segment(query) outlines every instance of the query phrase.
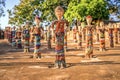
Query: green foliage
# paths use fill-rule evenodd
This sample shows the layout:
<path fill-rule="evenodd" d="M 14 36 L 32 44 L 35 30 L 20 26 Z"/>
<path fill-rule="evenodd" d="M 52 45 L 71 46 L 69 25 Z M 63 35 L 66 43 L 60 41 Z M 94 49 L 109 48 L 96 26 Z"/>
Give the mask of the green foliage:
<path fill-rule="evenodd" d="M 18 5 L 14 7 L 14 11 L 13 12 L 9 10 L 8 11 L 10 19 L 9 22 L 11 24 L 16 24 L 13 22 L 16 22 L 18 24 L 23 24 L 24 22 L 24 21 L 28 20 L 33 22 L 35 15 L 40 15 L 38 14 L 42 13 L 41 18 L 44 20 L 51 21 L 55 19 L 56 18 L 54 14 L 54 10 L 56 6 L 60 5 L 61 6 L 66 10 L 70 0 L 21 0 L 19 5 Z"/>
<path fill-rule="evenodd" d="M 42 12 L 42 18 L 45 20 L 51 21 L 55 19 L 56 19 L 54 12 L 54 9 L 58 6 L 60 6 L 58 5 L 62 6 L 65 10 L 66 11 L 68 5 L 70 1 L 71 0 L 45 0 L 42 5 L 42 10 L 41 8 Z"/>
<path fill-rule="evenodd" d="M 10 24 L 15 24 L 20 25 L 18 24 L 23 24 L 26 20 L 33 21 L 33 13 L 35 9 L 36 6 L 32 6 L 31 3 L 31 2 L 35 0 L 21 0 L 20 4 L 15 6 L 13 11 L 9 10 L 8 11 L 10 20 L 9 21 Z"/>
<path fill-rule="evenodd" d="M 5 0 L 0 0 L 0 17 L 3 16 L 5 16 L 4 11 L 5 4 Z"/>
<path fill-rule="evenodd" d="M 85 16 L 90 15 L 92 16 L 94 20 L 99 19 L 108 19 L 109 12 L 108 11 L 106 7 L 107 7 L 107 5 L 105 1 L 103 0 L 81 0 L 80 3 L 75 2 L 77 3 L 75 3 L 71 2 L 68 7 L 68 9 L 65 14 L 66 15 L 64 15 L 67 20 L 70 21 L 71 21 L 75 18 L 77 18 L 77 20 L 83 21 L 85 17 Z"/>
<path fill-rule="evenodd" d="M 99 19 L 108 19 L 109 11 L 107 9 L 107 2 L 104 0 L 20 0 L 20 4 L 15 6 L 13 10 L 8 10 L 10 20 L 9 21 L 10 24 L 22 24 L 27 20 L 31 21 L 32 22 L 33 22 L 35 15 L 40 15 L 41 12 L 41 17 L 43 20 L 52 21 L 55 19 L 56 19 L 54 12 L 54 9 L 57 7 L 55 6 L 59 6 L 59 5 L 63 7 L 65 11 L 64 18 L 68 20 L 70 22 L 74 21 L 72 20 L 74 19 L 81 20 L 79 21 L 83 21 L 85 20 L 85 16 L 90 15 L 92 16 L 94 20 Z"/>

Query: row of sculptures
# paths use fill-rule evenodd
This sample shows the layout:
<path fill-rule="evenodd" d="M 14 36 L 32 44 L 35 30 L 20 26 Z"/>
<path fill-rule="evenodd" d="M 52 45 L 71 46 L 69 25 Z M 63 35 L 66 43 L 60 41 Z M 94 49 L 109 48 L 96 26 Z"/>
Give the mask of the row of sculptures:
<path fill-rule="evenodd" d="M 68 37 L 67 32 L 69 32 L 69 25 L 68 21 L 62 19 L 62 17 L 64 13 L 64 11 L 62 7 L 59 6 L 55 8 L 55 14 L 57 18 L 57 20 L 53 21 L 51 25 L 48 28 L 47 26 L 47 31 L 44 33 L 43 33 L 44 31 L 43 27 L 39 24 L 41 24 L 41 18 L 38 16 L 35 17 L 35 21 L 36 25 L 33 27 L 29 28 L 29 22 L 26 22 L 26 24 L 23 29 L 19 27 L 16 31 L 15 27 L 11 28 L 8 28 L 5 33 L 5 34 L 9 34 L 8 39 L 9 43 L 11 43 L 12 47 L 18 46 L 16 47 L 18 48 L 22 48 L 22 42 L 24 46 L 24 52 L 27 53 L 30 51 L 30 45 L 34 45 L 34 49 L 33 58 L 41 58 L 41 53 L 40 49 L 41 45 L 41 39 L 43 38 L 43 34 L 46 36 L 45 40 L 46 39 L 48 44 L 48 48 L 51 49 L 51 39 L 54 44 L 55 41 L 55 51 L 56 55 L 55 66 L 57 68 L 64 68 L 66 67 L 65 54 L 65 53 L 68 49 L 68 43 L 67 45 Z M 104 33 L 108 33 L 109 40 L 110 46 L 110 47 L 114 47 L 114 43 L 117 44 L 118 44 L 119 39 L 120 35 L 120 24 L 112 23 L 107 24 L 109 25 L 104 25 L 104 22 L 102 21 L 101 20 L 99 25 L 93 25 L 91 24 L 92 20 L 92 16 L 88 15 L 86 18 L 87 25 L 83 26 L 84 25 L 76 26 L 73 29 L 73 38 L 76 43 L 77 41 L 76 33 L 77 35 L 78 33 L 78 45 L 79 49 L 83 48 L 82 45 L 83 41 L 84 42 L 86 43 L 85 50 L 85 57 L 86 59 L 90 59 L 93 58 L 94 54 L 93 53 L 93 46 L 94 38 L 92 37 L 96 36 L 96 42 L 97 40 L 100 44 L 100 51 L 105 51 L 106 49 L 105 43 L 106 37 L 105 39 L 106 34 Z"/>

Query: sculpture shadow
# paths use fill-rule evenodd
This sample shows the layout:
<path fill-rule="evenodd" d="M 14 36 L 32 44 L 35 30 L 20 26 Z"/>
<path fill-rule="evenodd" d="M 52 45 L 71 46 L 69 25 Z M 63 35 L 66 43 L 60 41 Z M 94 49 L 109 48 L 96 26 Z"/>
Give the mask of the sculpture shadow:
<path fill-rule="evenodd" d="M 113 48 L 109 48 L 108 50 L 120 50 L 120 46 L 114 46 Z"/>
<path fill-rule="evenodd" d="M 120 54 L 116 53 L 112 54 L 96 54 L 96 56 L 104 57 L 105 56 L 120 56 Z"/>
<path fill-rule="evenodd" d="M 12 66 L 10 67 L 15 66 L 39 66 L 51 68 L 54 68 L 54 63 L 52 62 L 12 62 L 8 63 L 0 63 L 1 68 L 2 66 L 7 67 L 9 67 Z M 77 66 L 88 66 L 99 65 L 97 66 L 102 65 L 111 65 L 109 64 L 114 65 L 120 65 L 120 63 L 119 62 L 109 61 L 102 61 L 98 62 L 87 62 L 73 63 L 67 63 L 67 67 L 66 68 Z"/>
<path fill-rule="evenodd" d="M 100 65 L 111 65 L 109 64 L 114 65 L 120 65 L 120 62 L 108 61 L 101 61 L 97 62 L 86 62 L 74 63 L 67 63 L 68 67 L 79 66 L 87 66 Z"/>
<path fill-rule="evenodd" d="M 37 65 L 41 66 L 39 65 L 46 66 L 53 65 L 53 63 L 51 62 L 12 62 L 8 63 L 0 63 L 0 66 L 27 66 L 25 65 L 30 66 L 35 66 Z"/>

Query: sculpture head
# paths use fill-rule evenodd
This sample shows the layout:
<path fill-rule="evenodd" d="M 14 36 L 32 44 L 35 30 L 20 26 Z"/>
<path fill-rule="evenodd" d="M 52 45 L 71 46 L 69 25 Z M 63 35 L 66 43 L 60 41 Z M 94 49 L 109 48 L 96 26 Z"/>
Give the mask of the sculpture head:
<path fill-rule="evenodd" d="M 91 25 L 92 20 L 92 16 L 88 15 L 86 18 L 87 24 L 90 25 Z"/>
<path fill-rule="evenodd" d="M 110 22 L 108 25 L 108 28 L 112 28 L 113 26 L 112 22 L 111 24 Z"/>
<path fill-rule="evenodd" d="M 29 29 L 29 26 L 30 24 L 27 20 L 26 23 L 25 28 L 28 29 Z"/>
<path fill-rule="evenodd" d="M 12 29 L 13 31 L 17 29 L 16 28 L 14 25 Z"/>
<path fill-rule="evenodd" d="M 100 27 L 103 28 L 104 28 L 104 22 L 102 20 L 100 23 Z"/>
<path fill-rule="evenodd" d="M 63 13 L 64 15 L 64 10 L 61 6 L 57 6 L 55 9 L 55 14 L 58 20 L 62 19 Z"/>
<path fill-rule="evenodd" d="M 35 23 L 38 27 L 41 21 L 41 18 L 38 16 L 36 16 L 35 19 Z"/>
<path fill-rule="evenodd" d="M 17 31 L 20 32 L 21 32 L 21 26 L 18 26 Z"/>

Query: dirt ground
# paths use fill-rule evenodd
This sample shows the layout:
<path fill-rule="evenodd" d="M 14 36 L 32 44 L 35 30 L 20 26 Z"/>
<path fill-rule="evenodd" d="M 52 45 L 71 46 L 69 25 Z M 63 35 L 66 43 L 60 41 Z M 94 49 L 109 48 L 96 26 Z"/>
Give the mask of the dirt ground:
<path fill-rule="evenodd" d="M 115 47 L 113 48 L 108 48 L 108 45 L 107 47 L 107 51 L 102 52 L 98 51 L 98 48 L 99 44 L 94 44 L 94 54 L 98 57 L 93 59 L 93 62 L 84 62 L 84 57 L 83 59 L 84 52 L 84 48 L 82 49 L 81 50 L 76 48 L 77 44 L 70 40 L 69 39 L 68 47 L 68 51 L 65 53 L 66 55 L 67 68 L 63 69 L 55 69 L 53 68 L 55 57 L 54 49 L 47 49 L 47 42 L 43 41 L 42 42 L 41 53 L 42 51 L 42 59 L 35 59 L 31 58 L 33 50 L 33 48 L 31 48 L 31 52 L 29 53 L 23 53 L 23 49 L 17 49 L 11 48 L 10 44 L 9 46 L 7 40 L 0 40 L 0 80 L 120 80 L 120 44 L 115 45 Z M 83 45 L 84 47 L 84 44 Z"/>

